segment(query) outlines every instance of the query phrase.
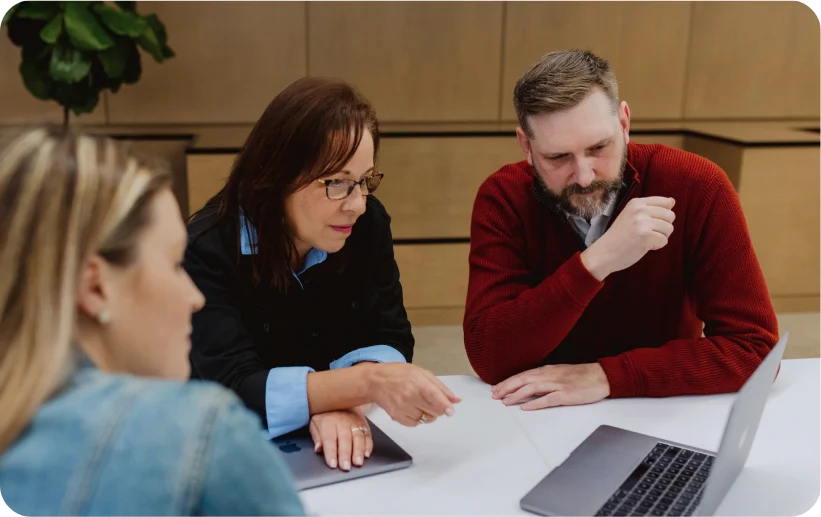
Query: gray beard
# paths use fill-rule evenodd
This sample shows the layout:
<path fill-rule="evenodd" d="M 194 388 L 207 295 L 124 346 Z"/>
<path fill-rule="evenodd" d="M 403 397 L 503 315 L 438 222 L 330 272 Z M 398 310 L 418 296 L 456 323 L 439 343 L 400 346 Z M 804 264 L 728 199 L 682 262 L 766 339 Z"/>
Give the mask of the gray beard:
<path fill-rule="evenodd" d="M 581 187 L 576 184 L 566 187 L 560 195 L 549 190 L 543 182 L 534 164 L 533 171 L 535 180 L 534 191 L 537 199 L 557 213 L 566 217 L 573 216 L 584 218 L 588 222 L 594 217 L 602 214 L 607 205 L 621 190 L 625 185 L 623 179 L 626 166 L 627 150 L 625 146 L 619 173 L 615 180 L 609 181 L 596 180 L 587 187 Z M 570 201 L 569 195 L 589 193 L 603 191 L 601 201 L 585 201 L 581 206 L 574 206 Z"/>
<path fill-rule="evenodd" d="M 542 181 L 538 173 L 533 172 L 536 184 L 534 187 L 534 193 L 539 201 L 546 205 L 553 211 L 563 216 L 574 216 L 583 218 L 589 222 L 592 218 L 602 214 L 607 205 L 621 190 L 626 185 L 621 179 L 611 182 L 605 189 L 600 201 L 589 202 L 579 206 L 575 206 L 571 204 L 568 196 L 557 195 L 549 190 Z"/>

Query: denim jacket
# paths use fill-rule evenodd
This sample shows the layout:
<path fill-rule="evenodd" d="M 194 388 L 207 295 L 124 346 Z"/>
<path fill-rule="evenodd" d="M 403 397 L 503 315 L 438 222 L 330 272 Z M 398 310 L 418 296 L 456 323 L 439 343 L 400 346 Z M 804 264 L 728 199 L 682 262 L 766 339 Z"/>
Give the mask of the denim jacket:
<path fill-rule="evenodd" d="M 63 390 L 42 405 L 18 439 L 0 457 L 0 496 L 13 511 L 25 515 L 305 515 L 290 473 L 276 448 L 264 439 L 259 418 L 244 407 L 237 397 L 224 388 L 200 382 L 182 383 L 106 374 L 92 367 L 80 368 Z"/>

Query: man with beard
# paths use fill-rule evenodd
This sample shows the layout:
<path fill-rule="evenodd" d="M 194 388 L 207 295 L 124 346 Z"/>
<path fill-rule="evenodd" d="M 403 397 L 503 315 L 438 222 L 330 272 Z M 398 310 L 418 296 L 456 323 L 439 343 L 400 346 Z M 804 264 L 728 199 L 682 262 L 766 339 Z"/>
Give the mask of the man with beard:
<path fill-rule="evenodd" d="M 619 102 L 616 76 L 607 62 L 589 52 L 565 51 L 547 54 L 518 80 L 513 94 L 519 125 L 515 133 L 527 160 L 502 167 L 482 184 L 475 201 L 471 229 L 470 272 L 464 327 L 466 352 L 476 373 L 492 386 L 492 397 L 528 409 L 591 403 L 610 397 L 658 397 L 738 391 L 777 341 L 777 322 L 758 261 L 754 253 L 738 197 L 725 173 L 715 164 L 696 155 L 662 145 L 629 143 L 630 111 L 625 101 Z"/>

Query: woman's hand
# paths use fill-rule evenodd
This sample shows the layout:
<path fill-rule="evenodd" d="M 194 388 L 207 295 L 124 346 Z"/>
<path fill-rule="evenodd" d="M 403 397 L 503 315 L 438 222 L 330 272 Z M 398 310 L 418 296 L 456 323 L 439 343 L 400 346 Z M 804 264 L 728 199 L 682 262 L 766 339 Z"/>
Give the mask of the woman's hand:
<path fill-rule="evenodd" d="M 421 422 L 430 423 L 443 414 L 450 416 L 454 413 L 453 404 L 460 402 L 460 398 L 455 395 L 436 377 L 428 371 L 415 365 L 406 363 L 373 364 L 369 370 L 371 399 L 389 414 L 393 420 L 411 428 Z"/>
<path fill-rule="evenodd" d="M 369 457 L 373 449 L 373 442 L 369 425 L 367 420 L 364 416 L 367 406 L 360 406 L 351 410 L 335 411 L 315 415 L 311 418 L 309 429 L 315 445 L 316 453 L 324 452 L 326 464 L 331 468 L 339 467 L 345 471 L 350 471 L 351 465 L 362 466 L 365 459 Z"/>

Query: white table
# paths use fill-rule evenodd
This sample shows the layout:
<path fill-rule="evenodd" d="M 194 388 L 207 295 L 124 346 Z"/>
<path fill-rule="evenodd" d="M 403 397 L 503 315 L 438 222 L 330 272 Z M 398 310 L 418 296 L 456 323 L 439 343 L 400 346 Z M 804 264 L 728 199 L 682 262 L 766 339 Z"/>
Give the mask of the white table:
<path fill-rule="evenodd" d="M 403 470 L 304 491 L 300 494 L 309 514 L 502 515 L 530 515 L 519 508 L 519 500 L 600 424 L 612 425 L 711 450 L 716 451 L 734 395 L 640 399 L 606 400 L 593 405 L 555 408 L 526 412 L 491 399 L 489 386 L 473 376 L 447 376 L 441 378 L 462 400 L 452 418 L 441 418 L 432 424 L 409 429 L 391 421 L 383 410 L 377 408 L 368 416 L 412 456 L 415 464 Z M 799 515 L 810 509 L 818 498 L 820 485 L 821 431 L 820 363 L 818 359 L 785 360 L 773 388 L 745 468 L 717 511 L 719 515 Z"/>

